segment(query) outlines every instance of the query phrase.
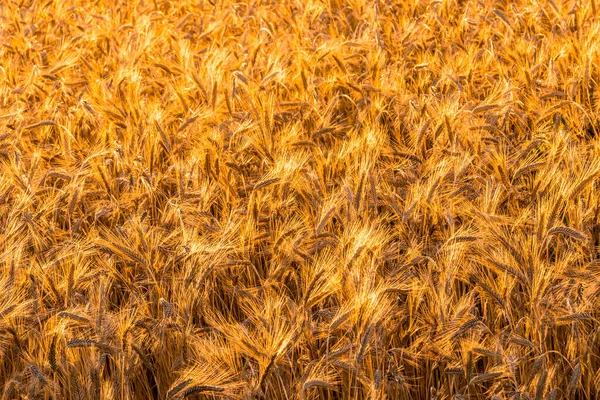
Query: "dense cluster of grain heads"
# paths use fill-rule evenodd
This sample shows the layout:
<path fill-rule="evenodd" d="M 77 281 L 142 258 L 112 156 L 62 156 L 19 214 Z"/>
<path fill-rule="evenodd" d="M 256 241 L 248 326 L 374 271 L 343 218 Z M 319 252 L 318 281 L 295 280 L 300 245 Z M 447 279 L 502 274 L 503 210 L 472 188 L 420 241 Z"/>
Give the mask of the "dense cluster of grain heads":
<path fill-rule="evenodd" d="M 600 394 L 600 5 L 594 0 L 247 0 L 4 0 L 0 2 L 0 396 L 4 399 L 519 399 L 597 398 Z"/>

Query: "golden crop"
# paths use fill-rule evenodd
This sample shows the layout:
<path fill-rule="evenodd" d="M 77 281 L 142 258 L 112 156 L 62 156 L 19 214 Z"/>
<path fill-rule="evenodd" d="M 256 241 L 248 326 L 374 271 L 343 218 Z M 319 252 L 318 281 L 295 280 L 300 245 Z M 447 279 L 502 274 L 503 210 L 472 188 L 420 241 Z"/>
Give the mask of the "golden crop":
<path fill-rule="evenodd" d="M 0 394 L 3 399 L 484 399 L 591 399 L 600 397 L 600 16 L 596 0 L 176 0 L 0 0 Z"/>

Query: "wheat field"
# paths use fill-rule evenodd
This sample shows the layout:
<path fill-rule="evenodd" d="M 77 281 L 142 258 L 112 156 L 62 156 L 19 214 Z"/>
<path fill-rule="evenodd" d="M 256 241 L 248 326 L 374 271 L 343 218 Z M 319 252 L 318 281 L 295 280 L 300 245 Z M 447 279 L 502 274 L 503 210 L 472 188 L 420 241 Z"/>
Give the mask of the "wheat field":
<path fill-rule="evenodd" d="M 592 399 L 600 397 L 600 9 L 595 0 L 211 0 L 1 0 L 0 5 L 0 394 L 2 399 L 494 399 Z"/>

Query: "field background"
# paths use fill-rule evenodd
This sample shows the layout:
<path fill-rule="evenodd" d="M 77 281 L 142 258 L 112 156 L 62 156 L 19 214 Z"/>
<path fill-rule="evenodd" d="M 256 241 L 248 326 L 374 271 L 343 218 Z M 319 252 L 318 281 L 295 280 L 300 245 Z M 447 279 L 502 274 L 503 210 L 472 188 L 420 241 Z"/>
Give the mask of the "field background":
<path fill-rule="evenodd" d="M 593 0 L 490 1 L 310 0 L 270 1 L 58 1 L 5 0 L 0 2 L 0 391 L 3 399 L 157 399 L 174 398 L 287 399 L 590 399 L 600 397 L 600 242 L 599 5 Z"/>

